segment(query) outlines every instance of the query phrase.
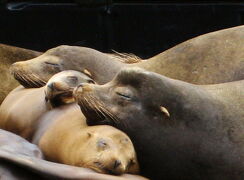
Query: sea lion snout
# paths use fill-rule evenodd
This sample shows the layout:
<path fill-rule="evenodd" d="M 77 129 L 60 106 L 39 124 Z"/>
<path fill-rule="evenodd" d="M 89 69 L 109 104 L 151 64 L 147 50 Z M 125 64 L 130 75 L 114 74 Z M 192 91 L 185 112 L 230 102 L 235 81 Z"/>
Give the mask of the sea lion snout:
<path fill-rule="evenodd" d="M 87 83 L 81 83 L 76 87 L 75 87 L 73 91 L 73 95 L 74 97 L 85 92 L 93 91 L 92 90 L 92 88 L 91 84 Z"/>
<path fill-rule="evenodd" d="M 35 65 L 31 64 L 30 64 L 26 61 L 21 61 L 19 62 L 13 63 L 10 67 L 10 72 L 14 77 L 17 81 L 18 80 L 20 84 L 27 88 L 29 88 L 33 87 L 38 88 L 43 86 L 46 84 L 46 80 L 43 79 L 37 76 L 34 72 L 37 71 L 36 73 L 38 74 L 39 73 L 36 69 L 36 68 L 38 69 Z M 32 70 L 30 71 L 28 70 L 28 66 L 32 67 Z M 44 74 L 47 72 L 43 73 Z"/>
<path fill-rule="evenodd" d="M 111 171 L 112 174 L 118 174 L 116 175 L 123 174 L 126 170 L 126 165 L 121 162 L 120 160 L 116 159 L 112 164 L 111 162 L 111 167 L 107 170 Z"/>

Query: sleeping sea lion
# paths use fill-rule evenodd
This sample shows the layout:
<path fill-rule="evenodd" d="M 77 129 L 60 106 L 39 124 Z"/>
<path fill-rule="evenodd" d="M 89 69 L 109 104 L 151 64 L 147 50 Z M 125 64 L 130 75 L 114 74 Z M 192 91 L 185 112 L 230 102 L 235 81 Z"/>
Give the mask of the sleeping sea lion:
<path fill-rule="evenodd" d="M 139 174 L 139 168 L 135 151 L 131 141 L 126 134 L 110 126 L 94 126 L 88 127 L 84 116 L 81 112 L 79 106 L 75 103 L 71 103 L 71 104 L 60 106 L 44 114 L 39 121 L 40 122 L 33 139 L 33 142 L 38 145 L 43 152 L 47 160 L 55 162 L 82 167 L 89 168 L 101 173 L 114 174 L 122 174 L 126 173 Z"/>
<path fill-rule="evenodd" d="M 74 87 L 79 83 L 84 82 L 93 82 L 93 80 L 84 74 L 79 72 L 70 70 L 61 72 L 53 76 L 48 82 L 47 86 L 40 88 L 25 89 L 24 87 L 20 86 L 15 89 L 7 96 L 3 102 L 0 107 L 0 128 L 13 132 L 29 140 L 30 140 L 32 136 L 38 122 L 38 118 L 44 113 L 52 109 L 52 106 L 68 102 L 72 97 L 72 93 L 68 93 L 67 89 Z M 52 97 L 48 97 L 50 100 L 50 102 L 46 100 L 49 88 L 52 88 Z M 56 102 L 52 104 L 53 100 Z"/>
<path fill-rule="evenodd" d="M 147 179 L 140 176 L 125 174 L 121 176 L 104 175 L 104 174 L 97 173 L 89 169 L 76 167 L 67 165 L 49 162 L 41 159 L 42 154 L 38 147 L 30 143 L 24 139 L 12 133 L 0 129 L 0 180 L 31 180 L 35 179 L 39 180 L 48 179 L 61 179 L 98 180 L 145 180 Z"/>
<path fill-rule="evenodd" d="M 76 70 L 81 72 L 88 71 L 93 79 L 99 84 L 103 84 L 111 80 L 122 67 L 140 67 L 150 71 L 154 72 L 173 78 L 196 84 L 210 84 L 227 82 L 244 79 L 244 26 L 239 26 L 237 27 L 231 28 L 206 34 L 184 42 L 172 48 L 145 61 L 132 64 L 127 64 L 113 60 L 116 59 L 105 54 L 90 48 L 70 46 L 61 46 L 48 50 L 42 55 L 30 60 L 21 62 L 14 63 L 11 67 L 11 71 L 17 80 L 26 87 L 38 87 L 43 86 L 45 81 L 48 81 L 49 78 L 56 73 L 65 70 Z"/>
<path fill-rule="evenodd" d="M 80 84 L 74 91 L 74 96 L 87 120 L 88 125 L 106 124 L 111 125 L 123 131 L 131 138 L 136 150 L 142 174 L 143 175 L 152 179 L 183 180 L 217 180 L 221 179 L 226 180 L 232 179 L 239 180 L 244 179 L 244 80 L 227 83 L 211 85 L 195 85 L 178 80 L 171 79 L 153 72 L 149 72 L 139 68 L 128 68 L 122 70 L 113 80 L 104 85 Z"/>
<path fill-rule="evenodd" d="M 2 44 L 0 44 L 0 80 L 1 84 L 0 89 L 0 105 L 4 99 L 10 91 L 17 87 L 19 84 L 13 77 L 10 73 L 9 71 L 10 67 L 10 65 L 18 61 L 23 61 L 29 59 L 34 58 L 42 54 L 39 52 L 30 50 Z"/>

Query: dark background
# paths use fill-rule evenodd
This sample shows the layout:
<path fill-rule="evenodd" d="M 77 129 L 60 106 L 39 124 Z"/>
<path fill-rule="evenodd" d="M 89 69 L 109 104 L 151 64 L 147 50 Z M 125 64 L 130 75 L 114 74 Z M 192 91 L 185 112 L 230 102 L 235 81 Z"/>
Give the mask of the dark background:
<path fill-rule="evenodd" d="M 146 58 L 157 54 L 179 43 L 202 34 L 222 29 L 236 26 L 244 24 L 244 1 L 204 1 L 168 1 L 146 1 L 92 0 L 70 1 L 66 0 L 54 1 L 22 1 L 0 1 L 0 43 L 6 44 L 42 51 L 62 44 L 86 46 L 105 52 L 111 52 L 112 49 L 121 52 L 133 53 L 141 57 Z"/>

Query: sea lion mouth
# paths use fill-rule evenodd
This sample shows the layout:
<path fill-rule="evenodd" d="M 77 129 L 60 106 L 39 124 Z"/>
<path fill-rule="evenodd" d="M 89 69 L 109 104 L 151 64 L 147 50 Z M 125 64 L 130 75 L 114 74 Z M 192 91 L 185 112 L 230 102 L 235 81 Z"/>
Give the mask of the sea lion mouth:
<path fill-rule="evenodd" d="M 18 82 L 26 88 L 36 88 L 43 87 L 46 83 L 47 82 L 43 80 L 36 75 L 31 73 L 30 75 L 30 73 L 26 73 L 23 71 L 11 71 L 11 73 Z"/>
<path fill-rule="evenodd" d="M 104 166 L 105 165 L 99 162 L 94 162 L 95 166 L 91 166 L 87 167 L 90 168 L 94 170 L 99 173 L 102 173 L 116 175 L 120 175 L 126 172 L 126 169 L 123 173 L 123 171 L 118 171 L 115 169 L 111 169 Z"/>
<path fill-rule="evenodd" d="M 82 87 L 79 87 L 79 86 L 74 89 L 73 94 L 74 97 L 80 107 L 81 110 L 85 116 L 87 120 L 87 124 L 90 125 L 105 125 L 103 124 L 112 125 L 117 124 L 119 121 L 117 117 L 107 108 L 103 102 L 99 101 L 99 99 L 94 96 L 92 92 L 82 92 Z"/>

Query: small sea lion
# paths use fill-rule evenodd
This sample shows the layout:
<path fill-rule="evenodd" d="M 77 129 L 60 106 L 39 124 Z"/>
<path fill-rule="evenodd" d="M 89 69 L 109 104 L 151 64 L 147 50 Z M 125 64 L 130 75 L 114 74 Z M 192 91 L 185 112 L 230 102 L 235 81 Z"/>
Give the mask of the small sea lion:
<path fill-rule="evenodd" d="M 75 87 L 78 83 L 85 82 L 93 82 L 91 78 L 82 73 L 75 71 L 70 70 L 61 72 L 53 76 L 48 82 L 46 86 L 41 88 L 37 88 L 27 89 L 21 86 L 20 86 L 15 89 L 7 96 L 3 102 L 0 107 L 0 128 L 13 132 L 29 140 L 30 140 L 32 136 L 38 122 L 39 117 L 44 113 L 50 110 L 53 106 L 71 101 L 72 101 L 72 93 L 68 93 L 67 88 Z M 50 87 L 52 89 L 52 93 L 50 95 L 49 91 Z M 48 95 L 50 102 L 46 100 Z"/>
<path fill-rule="evenodd" d="M 0 180 L 31 180 L 35 179 L 39 180 L 48 179 L 61 179 L 98 180 L 145 180 L 147 179 L 140 176 L 125 174 L 121 176 L 116 176 L 108 175 L 97 173 L 89 169 L 76 167 L 67 165 L 49 162 L 39 158 L 42 158 L 42 154 L 38 147 L 30 143 L 24 139 L 12 133 L 0 129 Z"/>
<path fill-rule="evenodd" d="M 82 84 L 75 88 L 74 92 L 74 96 L 87 120 L 88 125 L 106 124 L 111 125 L 123 131 L 131 138 L 136 150 L 142 174 L 143 175 L 152 179 L 183 180 L 217 180 L 221 179 L 226 180 L 232 179 L 239 180 L 244 179 L 244 113 L 243 109 L 244 105 L 244 80 L 227 83 L 211 85 L 195 85 L 178 80 L 171 79 L 153 72 L 149 72 L 139 68 L 128 68 L 121 70 L 113 80 L 104 85 Z"/>
<path fill-rule="evenodd" d="M 38 56 L 42 54 L 39 52 L 21 48 L 16 47 L 2 44 L 0 44 L 0 80 L 1 84 L 0 89 L 0 105 L 4 99 L 10 91 L 17 87 L 19 84 L 13 77 L 10 73 L 9 71 L 10 67 L 10 65 L 18 61 L 22 61 L 37 57 Z"/>
<path fill-rule="evenodd" d="M 26 87 L 39 87 L 45 84 L 42 82 L 48 81 L 49 78 L 56 73 L 65 70 L 76 70 L 82 72 L 87 71 L 98 84 L 103 84 L 109 81 L 124 67 L 138 67 L 173 78 L 196 84 L 213 84 L 240 80 L 244 78 L 244 25 L 232 28 L 226 29 L 202 35 L 182 43 L 147 60 L 132 64 L 128 64 L 113 60 L 117 57 L 113 57 L 90 48 L 70 46 L 59 46 L 49 50 L 40 56 L 26 61 L 14 63 L 11 67 L 11 71 L 17 80 Z"/>
<path fill-rule="evenodd" d="M 139 168 L 135 151 L 131 141 L 127 135 L 111 126 L 94 126 L 88 127 L 86 124 L 86 120 L 79 107 L 76 103 L 71 103 L 71 104 L 60 106 L 44 114 L 39 121 L 40 122 L 33 139 L 33 142 L 39 146 L 47 159 L 55 162 L 82 167 L 89 168 L 101 173 L 118 174 L 130 173 L 135 174 L 139 172 Z"/>

